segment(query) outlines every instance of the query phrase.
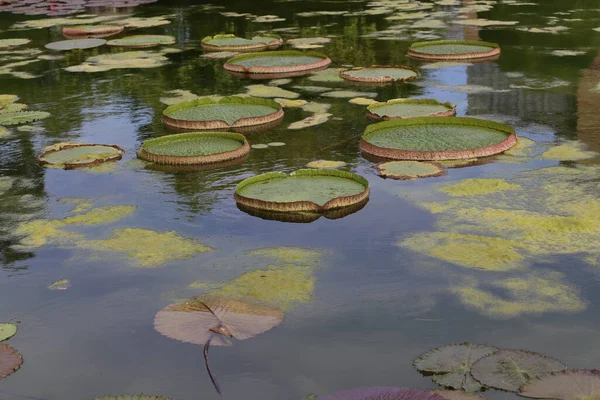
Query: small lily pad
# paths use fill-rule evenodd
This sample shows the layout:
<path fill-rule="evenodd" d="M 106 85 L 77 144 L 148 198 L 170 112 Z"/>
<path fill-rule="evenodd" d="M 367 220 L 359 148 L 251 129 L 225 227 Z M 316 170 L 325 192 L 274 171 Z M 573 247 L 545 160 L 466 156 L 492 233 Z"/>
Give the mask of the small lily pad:
<path fill-rule="evenodd" d="M 314 161 L 310 162 L 305 166 L 309 168 L 320 169 L 333 169 L 342 167 L 346 165 L 346 163 L 342 161 L 319 160 Z"/>
<path fill-rule="evenodd" d="M 269 147 L 269 145 L 267 144 L 254 144 L 250 147 L 253 149 L 265 149 Z"/>
<path fill-rule="evenodd" d="M 11 347 L 0 343 L 0 380 L 1 380 L 14 372 L 19 369 L 23 361 L 21 356 L 18 351 Z"/>
<path fill-rule="evenodd" d="M 542 354 L 527 351 L 515 350 L 502 350 L 480 359 L 473 364 L 471 370 L 472 377 L 483 385 L 498 389 L 515 392 L 522 386 L 534 379 L 543 377 L 552 373 L 565 370 L 568 366 L 557 360 Z"/>
<path fill-rule="evenodd" d="M 20 38 L 16 38 L 12 39 L 0 39 L 0 49 L 9 49 L 13 47 L 24 45 L 30 43 L 31 41 L 30 39 Z"/>
<path fill-rule="evenodd" d="M 0 341 L 3 341 L 8 339 L 12 337 L 16 334 L 18 329 L 16 325 L 9 323 L 0 323 Z"/>
<path fill-rule="evenodd" d="M 430 372 L 434 373 L 432 378 L 434 382 L 444 386 L 471 392 L 481 390 L 482 386 L 472 378 L 470 373 L 472 365 L 478 360 L 499 350 L 493 347 L 468 343 L 463 343 L 444 346 L 432 350 L 419 356 L 413 363 L 417 370 L 424 372 Z"/>
<path fill-rule="evenodd" d="M 97 165 L 102 163 L 121 159 L 124 152 L 121 148 L 115 145 L 93 144 L 69 143 L 59 143 L 45 148 L 38 160 L 42 165 L 48 165 L 70 169 L 81 167 L 87 167 Z"/>
<path fill-rule="evenodd" d="M 70 281 L 66 279 L 62 279 L 54 282 L 48 286 L 49 289 L 54 290 L 59 290 L 63 291 L 66 290 L 71 286 Z"/>
<path fill-rule="evenodd" d="M 432 177 L 439 176 L 445 174 L 445 171 L 439 164 L 430 162 L 406 161 L 393 161 L 380 164 L 377 168 L 381 177 L 403 180 L 409 180 L 417 178 Z"/>
<path fill-rule="evenodd" d="M 519 395 L 526 397 L 542 399 L 571 400 L 587 400 L 600 398 L 600 371 L 596 370 L 568 370 L 566 371 L 556 372 L 537 379 L 531 380 L 520 388 Z"/>
<path fill-rule="evenodd" d="M 52 50 L 63 51 L 79 49 L 86 49 L 98 47 L 103 45 L 107 43 L 105 39 L 96 39 L 92 38 L 90 39 L 80 39 L 60 41 L 51 43 L 45 45 L 46 48 Z"/>
<path fill-rule="evenodd" d="M 144 48 L 157 46 L 162 45 L 174 44 L 176 40 L 174 36 L 162 35 L 134 35 L 118 39 L 114 39 L 106 43 L 110 46 L 126 47 L 135 48 Z"/>
<path fill-rule="evenodd" d="M 50 116 L 50 113 L 46 112 L 38 111 L 21 111 L 15 112 L 0 113 L 0 125 L 8 126 L 15 125 L 24 124 L 44 119 Z"/>
<path fill-rule="evenodd" d="M 274 147 L 279 147 L 287 145 L 283 142 L 271 142 L 267 144 L 269 145 L 267 146 Z"/>

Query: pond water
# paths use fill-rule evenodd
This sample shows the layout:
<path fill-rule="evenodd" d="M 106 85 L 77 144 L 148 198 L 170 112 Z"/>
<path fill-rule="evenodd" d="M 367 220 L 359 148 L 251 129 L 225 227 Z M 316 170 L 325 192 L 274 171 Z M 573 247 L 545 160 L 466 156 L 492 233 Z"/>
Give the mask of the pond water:
<path fill-rule="evenodd" d="M 154 68 L 82 72 L 66 71 L 93 56 L 125 51 L 107 46 L 62 52 L 47 51 L 43 45 L 64 39 L 59 26 L 14 30 L 15 24 L 48 18 L 0 12 L 0 38 L 29 38 L 31 43 L 0 52 L 0 94 L 14 94 L 32 110 L 49 112 L 52 116 L 25 126 L 10 126 L 0 140 L 0 322 L 16 322 L 20 331 L 6 343 L 23 354 L 23 367 L 0 382 L 0 399 L 77 400 L 110 394 L 151 393 L 182 400 L 219 398 L 204 368 L 202 347 L 164 337 L 152 327 L 156 313 L 167 305 L 207 292 L 255 298 L 285 311 L 284 323 L 249 340 L 233 340 L 233 346 L 211 348 L 211 366 L 226 399 L 299 399 L 349 388 L 380 385 L 433 389 L 437 385 L 414 369 L 411 360 L 429 349 L 451 343 L 470 342 L 539 352 L 558 358 L 573 368 L 600 368 L 600 281 L 600 35 L 600 0 L 458 1 L 218 1 L 161 0 L 131 8 L 90 8 L 87 13 L 145 18 L 163 16 L 172 23 L 120 33 L 175 35 L 176 42 Z M 252 150 L 245 162 L 219 169 L 176 171 L 138 161 L 135 153 L 144 140 L 174 133 L 161 122 L 162 98 L 177 97 L 168 91 L 185 90 L 199 96 L 247 93 L 246 86 L 267 83 L 231 76 L 223 67 L 224 61 L 202 58 L 201 38 L 224 32 L 248 38 L 264 32 L 278 33 L 285 38 L 330 37 L 320 50 L 332 59 L 332 66 L 405 65 L 421 69 L 420 79 L 384 87 L 364 86 L 338 79 L 336 71 L 274 83 L 308 101 L 318 113 L 286 107 L 283 123 L 275 129 L 246 135 L 250 144 L 286 143 Z M 340 90 L 357 92 L 353 96 L 385 101 L 396 98 L 432 98 L 457 105 L 457 115 L 482 118 L 510 124 L 521 138 L 517 150 L 484 160 L 470 160 L 464 168 L 451 168 L 442 176 L 405 182 L 379 178 L 375 161 L 360 153 L 358 142 L 367 124 L 366 107 L 320 93 Z M 360 210 L 337 220 L 322 217 L 308 224 L 258 218 L 236 208 L 234 188 L 244 178 L 268 171 L 292 172 L 318 159 L 346 162 L 343 168 L 368 178 L 371 191 L 369 202 Z M 36 160 L 43 146 L 72 141 L 118 145 L 126 151 L 121 161 L 87 169 L 67 170 L 41 167 Z M 482 40 L 501 44 L 500 59 L 486 62 L 434 63 L 410 59 L 406 54 L 411 42 L 437 39 Z M 290 124 L 314 115 L 325 123 L 301 129 L 287 129 Z M 71 283 L 67 290 L 51 290 L 47 286 L 65 278 Z M 483 396 L 498 399 L 517 395 L 490 390 Z M 494 25 L 491 21 L 516 21 L 511 25 Z M 41 55 L 64 56 L 57 59 L 36 59 Z"/>

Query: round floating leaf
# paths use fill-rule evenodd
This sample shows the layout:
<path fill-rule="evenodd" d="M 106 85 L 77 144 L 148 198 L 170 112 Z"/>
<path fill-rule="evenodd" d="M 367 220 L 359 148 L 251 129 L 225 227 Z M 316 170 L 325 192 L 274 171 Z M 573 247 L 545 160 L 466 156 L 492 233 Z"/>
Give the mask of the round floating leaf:
<path fill-rule="evenodd" d="M 481 385 L 472 378 L 470 373 L 473 363 L 482 358 L 499 350 L 493 347 L 468 343 L 443 346 L 432 350 L 423 354 L 414 360 L 413 364 L 418 371 L 425 372 L 434 372 L 433 381 L 444 386 L 467 391 L 477 391 L 481 389 Z"/>
<path fill-rule="evenodd" d="M 6 377 L 14 372 L 19 369 L 23 361 L 21 355 L 13 348 L 4 344 L 0 344 L 0 380 Z"/>
<path fill-rule="evenodd" d="M 267 146 L 274 147 L 279 147 L 287 145 L 283 142 L 271 142 L 267 144 L 269 145 Z"/>
<path fill-rule="evenodd" d="M 159 396 L 140 394 L 138 395 L 115 395 L 117 396 L 108 395 L 94 398 L 93 400 L 171 400 L 171 399 L 163 396 Z"/>
<path fill-rule="evenodd" d="M 77 25 L 65 27 L 62 29 L 62 33 L 67 37 L 88 36 L 92 36 L 101 37 L 108 36 L 120 33 L 124 30 L 124 25 L 112 24 L 100 24 L 96 25 Z"/>
<path fill-rule="evenodd" d="M 12 112 L 0 113 L 0 125 L 8 126 L 15 125 L 24 124 L 44 119 L 50 116 L 50 113 L 39 111 L 20 111 L 18 112 Z"/>
<path fill-rule="evenodd" d="M 333 169 L 342 167 L 346 165 L 346 163 L 342 161 L 319 160 L 314 161 L 310 162 L 305 166 L 309 168 L 320 169 Z"/>
<path fill-rule="evenodd" d="M 211 345 L 224 346 L 229 344 L 226 338 L 231 337 L 241 340 L 248 339 L 267 331 L 280 324 L 283 320 L 284 316 L 282 311 L 276 308 L 256 303 L 225 299 L 213 296 L 204 295 L 185 302 L 169 305 L 157 313 L 154 322 L 155 329 L 164 336 L 181 341 L 195 344 L 203 345 L 212 337 Z"/>
<path fill-rule="evenodd" d="M 412 57 L 416 58 L 434 60 L 461 60 L 474 59 L 491 58 L 500 55 L 500 48 L 498 44 L 480 41 L 438 40 L 440 41 L 419 42 L 413 43 L 410 47 L 408 53 Z"/>
<path fill-rule="evenodd" d="M 30 39 L 20 38 L 14 38 L 10 39 L 0 39 L 0 50 L 7 49 L 18 46 L 24 45 L 30 43 L 31 41 Z"/>
<path fill-rule="evenodd" d="M 456 112 L 456 106 L 448 102 L 443 104 L 433 99 L 395 99 L 382 103 L 371 104 L 367 108 L 367 117 L 376 120 L 383 120 L 398 119 L 431 116 L 454 116 Z"/>
<path fill-rule="evenodd" d="M 315 400 L 444 400 L 444 398 L 437 394 L 430 392 L 409 388 L 383 387 L 375 387 L 371 388 L 362 388 L 337 392 L 327 396 L 320 396 Z"/>
<path fill-rule="evenodd" d="M 179 103 L 171 106 L 163 111 L 163 123 L 176 128 L 207 130 L 251 127 L 280 121 L 283 117 L 283 111 L 281 105 L 271 100 L 259 98 L 231 96 L 219 99 L 203 98 Z"/>
<path fill-rule="evenodd" d="M 216 163 L 240 158 L 249 153 L 249 145 L 244 136 L 238 133 L 226 132 L 193 132 L 166 136 L 145 141 L 138 152 L 138 156 L 145 160 L 162 164 L 181 165 L 207 164 Z"/>
<path fill-rule="evenodd" d="M 445 170 L 439 164 L 430 162 L 406 161 L 394 161 L 390 162 L 385 162 L 377 166 L 380 176 L 393 179 L 408 180 L 417 178 L 441 176 L 445 174 Z"/>
<path fill-rule="evenodd" d="M 260 51 L 268 49 L 276 49 L 282 44 L 282 40 L 280 36 L 271 34 L 265 34 L 253 37 L 252 39 L 241 38 L 231 34 L 218 35 L 205 37 L 202 41 L 202 47 L 208 51 L 234 51 L 238 52 L 251 51 Z"/>
<path fill-rule="evenodd" d="M 0 323 L 0 341 L 3 341 L 8 339 L 14 336 L 17 332 L 17 326 L 13 324 L 9 323 Z"/>
<path fill-rule="evenodd" d="M 439 395 L 448 400 L 485 400 L 482 397 L 475 394 L 457 390 L 432 390 L 431 392 Z"/>
<path fill-rule="evenodd" d="M 289 175 L 281 172 L 273 172 L 255 176 L 244 180 L 236 187 L 235 198 L 237 202 L 243 206 L 263 210 L 281 212 L 296 212 L 300 211 L 313 212 L 323 212 L 365 202 L 368 198 L 369 193 L 368 182 L 365 178 L 345 171 L 305 169 L 296 171 Z"/>
<path fill-rule="evenodd" d="M 520 388 L 519 395 L 526 397 L 544 399 L 571 400 L 587 400 L 600 398 L 600 371 L 596 370 L 568 370 L 566 371 L 556 372 L 537 379 L 531 380 Z"/>
<path fill-rule="evenodd" d="M 153 46 L 163 45 L 174 44 L 176 41 L 175 37 L 166 35 L 134 35 L 118 39 L 110 40 L 107 44 L 110 46 L 138 48 L 155 47 Z"/>
<path fill-rule="evenodd" d="M 46 48 L 52 50 L 62 51 L 78 49 L 86 49 L 98 47 L 103 45 L 107 43 L 105 39 L 96 39 L 92 38 L 90 39 L 80 39 L 60 41 L 51 43 L 45 45 Z"/>
<path fill-rule="evenodd" d="M 482 157 L 500 153 L 512 147 L 517 140 L 514 130 L 508 125 L 472 118 L 436 117 L 422 117 L 418 118 L 396 119 L 369 125 L 361 138 L 360 149 L 366 153 L 380 157 L 401 160 L 444 160 L 474 158 Z"/>
<path fill-rule="evenodd" d="M 54 145 L 44 148 L 41 155 L 37 160 L 43 165 L 49 165 L 58 166 L 67 169 L 92 166 L 107 162 L 121 159 L 122 155 L 124 154 L 124 150 L 115 145 L 93 144 L 67 143 L 59 143 Z"/>
<path fill-rule="evenodd" d="M 503 390 L 516 392 L 520 387 L 533 379 L 539 378 L 555 372 L 565 370 L 568 366 L 557 360 L 541 354 L 527 351 L 515 350 L 502 350 L 483 358 L 474 363 L 471 370 L 472 376 L 483 385 Z"/>
<path fill-rule="evenodd" d="M 409 81 L 415 79 L 419 76 L 419 72 L 413 68 L 405 66 L 373 66 L 369 67 L 359 67 L 346 70 L 340 73 L 341 77 L 347 80 L 358 82 L 376 84 L 391 84 L 395 82 Z"/>
<path fill-rule="evenodd" d="M 89 57 L 83 64 L 74 65 L 64 69 L 71 72 L 101 72 L 114 69 L 137 68 L 152 68 L 161 66 L 167 64 L 169 60 L 161 52 L 141 51 L 130 51 L 126 52 L 111 54 L 105 54 Z"/>
<path fill-rule="evenodd" d="M 316 52 L 303 52 L 293 50 L 289 51 L 279 51 L 264 53 L 252 53 L 240 55 L 227 60 L 224 66 L 225 69 L 241 76 L 248 76 L 252 78 L 267 79 L 280 78 L 307 74 L 315 70 L 327 67 L 332 62 L 326 55 Z"/>

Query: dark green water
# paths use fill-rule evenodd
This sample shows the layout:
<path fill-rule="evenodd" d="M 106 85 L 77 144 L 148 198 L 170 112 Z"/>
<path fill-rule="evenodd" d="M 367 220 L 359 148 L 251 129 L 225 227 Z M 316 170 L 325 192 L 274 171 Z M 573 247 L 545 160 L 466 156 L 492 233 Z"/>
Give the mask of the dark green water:
<path fill-rule="evenodd" d="M 164 306 L 207 290 L 186 288 L 195 280 L 215 284 L 279 263 L 245 254 L 254 249 L 276 246 L 293 246 L 322 250 L 324 254 L 310 274 L 315 286 L 300 301 L 284 303 L 285 321 L 277 328 L 230 346 L 211 349 L 212 367 L 227 399 L 302 399 L 312 393 L 322 395 L 345 388 L 385 385 L 429 389 L 437 386 L 411 367 L 413 358 L 433 347 L 466 341 L 541 352 L 560 359 L 573 368 L 600 368 L 600 347 L 598 225 L 564 243 L 565 230 L 548 230 L 538 221 L 545 236 L 515 269 L 502 271 L 467 268 L 442 257 L 431 257 L 395 244 L 420 232 L 452 231 L 459 226 L 439 227 L 436 216 L 415 204 L 418 199 L 444 199 L 436 185 L 472 178 L 513 178 L 522 171 L 556 165 L 585 168 L 587 176 L 581 187 L 590 199 L 588 211 L 600 202 L 598 158 L 559 161 L 540 158 L 540 153 L 567 140 L 579 141 L 588 151 L 600 151 L 600 31 L 600 1 L 539 1 L 537 6 L 500 3 L 486 11 L 461 13 L 459 7 L 477 4 L 468 0 L 424 10 L 428 18 L 445 22 L 441 28 L 411 28 L 420 19 L 386 20 L 404 10 L 389 10 L 380 15 L 298 16 L 303 11 L 361 11 L 375 8 L 364 1 L 220 1 L 212 7 L 194 1 L 162 1 L 118 12 L 142 17 L 167 15 L 172 24 L 131 32 L 174 35 L 182 52 L 168 55 L 168 66 L 80 74 L 63 70 L 89 57 L 114 51 L 106 47 L 66 53 L 63 60 L 42 61 L 18 68 L 39 77 L 27 80 L 0 74 L 0 94 L 15 94 L 32 109 L 51 112 L 51 117 L 34 125 L 44 128 L 41 132 L 21 132 L 10 126 L 11 135 L 0 137 L 0 174 L 13 184 L 0 195 L 0 322 L 18 321 L 19 334 L 5 343 L 19 350 L 25 361 L 20 370 L 0 382 L 0 399 L 77 400 L 108 394 L 143 393 L 162 394 L 177 400 L 218 399 L 204 368 L 201 347 L 168 339 L 153 330 L 154 315 Z M 313 82 L 302 76 L 282 88 L 300 93 L 302 99 L 330 104 L 331 119 L 322 125 L 291 131 L 286 126 L 312 114 L 287 108 L 284 123 L 275 130 L 247 135 L 251 144 L 283 142 L 287 145 L 252 151 L 245 163 L 217 170 L 189 172 L 162 171 L 136 161 L 135 152 L 143 140 L 171 133 L 159 119 L 169 90 L 183 89 L 199 95 L 244 93 L 247 85 L 259 83 L 230 76 L 222 67 L 223 61 L 201 59 L 200 41 L 205 36 L 225 32 L 247 37 L 284 28 L 284 38 L 333 35 L 333 41 L 322 49 L 333 61 L 332 67 L 403 64 L 422 69 L 422 77 L 412 83 L 370 88 L 343 82 Z M 364 118 L 365 107 L 292 88 L 315 85 L 376 93 L 379 101 L 405 97 L 431 97 L 456 103 L 459 116 L 480 116 L 510 123 L 520 136 L 534 140 L 539 152 L 513 160 L 491 159 L 480 165 L 450 170 L 446 176 L 408 182 L 379 179 L 373 162 L 362 156 L 357 143 L 369 121 Z M 236 184 L 246 177 L 269 171 L 293 171 L 316 159 L 346 161 L 346 169 L 368 178 L 371 186 L 370 201 L 362 210 L 340 219 L 321 218 L 305 225 L 260 219 L 238 210 L 232 195 Z M 66 227 L 91 239 L 107 239 L 117 228 L 142 228 L 194 238 L 215 250 L 187 259 L 175 258 L 152 268 L 139 268 L 135 258 L 62 243 L 60 237 L 34 249 L 19 249 L 18 223 L 32 219 L 60 219 L 71 215 L 64 198 L 86 198 L 98 206 L 135 205 L 135 212 L 115 222 L 101 225 Z M 503 55 L 496 61 L 431 69 L 405 55 L 410 44 L 424 37 L 491 41 L 501 44 Z M 43 146 L 66 141 L 117 144 L 126 150 L 125 158 L 113 166 L 92 171 L 44 169 L 35 160 Z M 14 23 L 39 18 L 0 13 L 0 39 L 18 36 L 33 39 L 27 49 L 64 39 L 58 27 L 17 31 L 9 30 Z M 454 290 L 476 280 L 490 292 L 500 308 L 467 305 Z M 530 283 L 534 274 L 553 278 L 541 301 L 532 284 L 516 299 L 495 281 L 512 278 Z M 556 176 L 565 191 L 564 200 L 531 211 L 564 216 L 579 184 Z M 466 27 L 450 23 L 460 15 L 481 19 L 519 21 L 515 26 Z M 535 191 L 517 197 L 506 191 L 497 199 L 527 209 L 539 202 Z M 226 17 L 220 12 L 275 14 L 286 21 L 257 24 L 243 17 Z M 551 288 L 564 287 L 579 303 L 569 308 Z M 66 291 L 48 290 L 48 284 L 66 278 L 73 285 Z M 569 29 L 552 33 L 527 32 L 518 28 L 551 28 L 564 25 Z M 493 236 L 492 222 L 482 221 L 479 234 Z M 497 399 L 516 395 L 490 391 L 483 396 Z M 575 50 L 577 55 L 557 56 L 555 50 Z M 599 223 L 597 214 L 589 213 L 590 224 Z M 525 184 L 537 184 L 538 174 Z M 389 2 L 391 9 L 405 2 Z M 281 284 L 282 298 L 289 291 Z"/>

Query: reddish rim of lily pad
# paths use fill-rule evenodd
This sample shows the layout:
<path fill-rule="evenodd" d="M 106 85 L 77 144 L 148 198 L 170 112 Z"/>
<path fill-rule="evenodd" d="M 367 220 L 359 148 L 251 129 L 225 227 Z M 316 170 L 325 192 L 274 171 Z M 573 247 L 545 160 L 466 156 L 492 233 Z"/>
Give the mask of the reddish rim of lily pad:
<path fill-rule="evenodd" d="M 93 29 L 82 27 L 84 26 L 76 26 L 64 27 L 62 30 L 63 35 L 67 37 L 78 37 L 87 36 L 104 37 L 120 33 L 124 30 L 124 25 L 101 25 Z"/>
<path fill-rule="evenodd" d="M 414 58 L 426 60 L 474 60 L 478 59 L 490 61 L 499 57 L 501 50 L 498 44 L 489 42 L 479 41 L 444 40 L 440 40 L 438 41 L 416 42 L 409 46 L 408 55 Z M 418 49 L 433 45 L 472 45 L 488 47 L 490 48 L 486 51 L 457 54 L 433 54 L 421 52 Z"/>
<path fill-rule="evenodd" d="M 254 75 L 266 75 L 270 78 L 286 76 L 296 76 L 291 74 L 298 74 L 303 75 L 309 72 L 314 72 L 314 70 L 325 68 L 332 62 L 328 56 L 318 52 L 302 52 L 293 50 L 287 51 L 279 51 L 264 53 L 250 53 L 236 56 L 226 61 L 224 67 L 227 71 L 251 77 Z M 289 56 L 308 56 L 322 59 L 315 62 L 290 66 L 277 66 L 259 65 L 246 68 L 242 65 L 236 64 L 237 61 L 241 61 L 247 59 L 265 57 L 286 57 Z"/>
<path fill-rule="evenodd" d="M 88 162 L 69 163 L 61 164 L 65 170 L 89 167 L 98 165 L 107 162 L 120 160 L 125 152 L 122 148 L 116 145 L 79 143 L 61 143 L 53 145 L 47 147 L 42 150 L 42 154 L 38 158 L 38 162 L 42 165 L 56 165 L 44 159 L 44 157 L 52 153 L 73 148 L 88 147 L 96 147 L 100 146 L 118 150 L 116 151 L 118 152 L 113 155 L 98 159 L 94 159 Z"/>

